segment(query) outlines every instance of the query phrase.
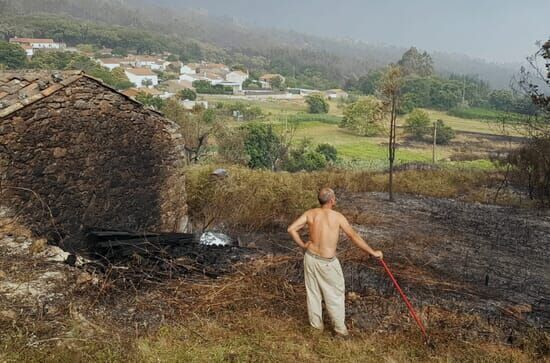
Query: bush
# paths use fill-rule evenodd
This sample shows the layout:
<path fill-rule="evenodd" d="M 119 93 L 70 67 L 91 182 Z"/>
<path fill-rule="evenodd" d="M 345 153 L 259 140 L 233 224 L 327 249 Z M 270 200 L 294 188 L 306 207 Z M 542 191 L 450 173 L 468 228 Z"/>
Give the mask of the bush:
<path fill-rule="evenodd" d="M 515 171 L 513 176 L 516 183 L 528 190 L 531 199 L 536 199 L 544 205 L 550 206 L 550 138 L 539 138 L 531 139 L 526 145 L 510 154 L 510 162 L 514 167 Z"/>
<path fill-rule="evenodd" d="M 285 152 L 281 138 L 273 129 L 271 125 L 255 123 L 242 127 L 246 134 L 244 142 L 244 150 L 250 159 L 248 165 L 252 168 L 258 168 L 274 170 L 281 159 L 284 155 Z"/>
<path fill-rule="evenodd" d="M 178 98 L 180 98 L 182 100 L 189 100 L 193 101 L 196 100 L 197 96 L 196 92 L 191 89 L 187 88 L 186 89 L 180 90 L 178 93 Z"/>
<path fill-rule="evenodd" d="M 323 144 L 319 144 L 316 149 L 317 152 L 323 154 L 327 161 L 334 162 L 336 161 L 338 157 L 337 154 L 337 150 L 334 146 L 330 144 L 325 143 Z"/>
<path fill-rule="evenodd" d="M 4 41 L 0 41 L 0 64 L 4 66 L 9 69 L 15 69 L 24 67 L 27 61 L 26 54 L 25 50 L 21 46 L 17 44 L 12 44 Z"/>
<path fill-rule="evenodd" d="M 430 134 L 432 130 L 430 119 L 428 113 L 422 110 L 418 109 L 414 109 L 407 118 L 405 122 L 405 132 L 411 135 L 414 139 L 419 140 L 423 140 L 426 136 Z"/>
<path fill-rule="evenodd" d="M 327 101 L 325 99 L 323 95 L 319 94 L 314 94 L 306 96 L 305 100 L 308 105 L 309 105 L 309 113 L 317 114 L 324 113 L 328 113 L 329 109 L 329 105 Z"/>
<path fill-rule="evenodd" d="M 310 171 L 319 170 L 325 168 L 327 164 L 327 159 L 322 153 L 312 149 L 311 141 L 305 138 L 299 145 L 298 147 L 290 151 L 289 157 L 284 166 L 285 170 L 293 172 L 300 171 Z"/>
<path fill-rule="evenodd" d="M 382 123 L 384 116 L 383 107 L 381 102 L 373 96 L 368 96 L 351 104 L 344 109 L 344 116 L 340 124 L 340 127 L 348 129 L 362 136 L 374 136 L 379 134 L 383 131 Z"/>
<path fill-rule="evenodd" d="M 442 145 L 448 144 L 456 135 L 455 136 L 455 131 L 449 126 L 445 125 L 443 121 L 438 119 L 436 123 L 437 127 L 437 132 L 436 143 Z"/>

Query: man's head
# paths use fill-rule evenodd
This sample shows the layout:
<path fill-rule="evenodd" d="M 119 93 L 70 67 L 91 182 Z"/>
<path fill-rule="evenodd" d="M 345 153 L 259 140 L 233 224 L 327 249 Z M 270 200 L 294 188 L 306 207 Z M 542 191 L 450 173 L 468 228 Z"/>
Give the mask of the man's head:
<path fill-rule="evenodd" d="M 322 188 L 319 192 L 318 196 L 318 200 L 322 207 L 323 206 L 328 206 L 333 207 L 336 203 L 336 199 L 335 194 L 333 190 L 329 188 Z"/>

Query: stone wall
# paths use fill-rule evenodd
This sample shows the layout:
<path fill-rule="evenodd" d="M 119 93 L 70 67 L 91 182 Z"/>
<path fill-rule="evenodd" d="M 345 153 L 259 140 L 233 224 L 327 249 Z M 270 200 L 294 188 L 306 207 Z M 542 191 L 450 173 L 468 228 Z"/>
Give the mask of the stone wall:
<path fill-rule="evenodd" d="M 87 227 L 112 228 L 136 230 L 165 231 L 181 230 L 186 216 L 184 177 L 178 164 L 183 151 L 177 126 L 160 115 L 143 107 L 88 77 L 84 77 L 46 97 L 0 120 L 0 204 L 9 206 L 36 234 L 58 240 L 76 236 Z"/>

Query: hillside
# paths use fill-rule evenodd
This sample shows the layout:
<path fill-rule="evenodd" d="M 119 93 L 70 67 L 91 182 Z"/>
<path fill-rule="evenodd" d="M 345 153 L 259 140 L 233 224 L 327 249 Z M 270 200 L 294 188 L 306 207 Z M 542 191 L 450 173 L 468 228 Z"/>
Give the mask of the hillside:
<path fill-rule="evenodd" d="M 359 41 L 326 38 L 277 29 L 269 29 L 245 26 L 232 19 L 210 16 L 205 13 L 191 9 L 166 8 L 154 5 L 158 3 L 141 0 L 105 0 L 93 2 L 78 0 L 51 0 L 38 3 L 30 0 L 1 0 L 0 5 L 1 20 L 0 35 L 6 38 L 13 35 L 15 30 L 30 36 L 52 35 L 49 31 L 25 24 L 27 17 L 34 15 L 60 15 L 107 26 L 125 27 L 129 30 L 146 31 L 149 35 L 165 39 L 165 49 L 177 53 L 186 48 L 199 48 L 202 56 L 226 63 L 241 63 L 253 70 L 278 72 L 287 76 L 295 74 L 303 79 L 322 78 L 325 87 L 339 86 L 348 78 L 357 78 L 370 70 L 398 60 L 405 49 L 386 45 L 374 45 Z M 447 53 L 434 53 L 435 69 L 441 74 L 459 73 L 476 74 L 496 88 L 508 87 L 510 79 L 518 67 L 514 65 L 497 65 L 463 55 Z M 61 33 L 54 35 L 61 40 L 66 35 Z M 81 25 L 88 28 L 87 23 Z"/>

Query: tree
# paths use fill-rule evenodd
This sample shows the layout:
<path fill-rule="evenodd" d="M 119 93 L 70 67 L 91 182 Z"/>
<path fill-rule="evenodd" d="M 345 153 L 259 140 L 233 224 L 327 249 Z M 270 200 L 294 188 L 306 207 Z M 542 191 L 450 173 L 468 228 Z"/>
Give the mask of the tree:
<path fill-rule="evenodd" d="M 197 96 L 196 92 L 191 89 L 187 88 L 183 89 L 178 92 L 178 98 L 182 100 L 190 100 L 192 101 L 196 100 Z"/>
<path fill-rule="evenodd" d="M 405 132 L 411 135 L 414 139 L 419 140 L 423 140 L 427 135 L 431 133 L 431 127 L 430 119 L 428 113 L 422 110 L 418 109 L 414 109 L 408 116 L 405 122 Z"/>
<path fill-rule="evenodd" d="M 159 97 L 153 96 L 149 94 L 147 94 L 143 92 L 139 92 L 136 96 L 135 99 L 139 102 L 146 106 L 150 107 L 156 110 L 160 110 L 165 106 L 166 102 L 162 99 Z"/>
<path fill-rule="evenodd" d="M 362 136 L 374 136 L 379 134 L 382 132 L 383 128 L 382 122 L 384 118 L 384 111 L 382 102 L 373 96 L 367 96 L 345 107 L 344 112 L 344 116 L 340 124 L 340 127 L 348 129 Z"/>
<path fill-rule="evenodd" d="M 389 119 L 389 138 L 388 149 L 389 171 L 389 200 L 394 202 L 393 189 L 393 168 L 395 159 L 396 145 L 396 133 L 397 115 L 399 107 L 399 103 L 401 94 L 401 89 L 403 81 L 401 70 L 399 66 L 390 65 L 382 77 L 379 87 L 379 92 L 382 98 L 383 105 Z"/>
<path fill-rule="evenodd" d="M 443 121 L 441 120 L 437 120 L 436 123 L 437 130 L 436 141 L 437 144 L 442 145 L 448 144 L 456 135 L 454 130 L 449 126 L 445 125 Z"/>
<path fill-rule="evenodd" d="M 383 73 L 381 70 L 370 70 L 367 74 L 362 76 L 358 79 L 347 86 L 346 88 L 350 89 L 355 89 L 362 92 L 363 94 L 370 95 L 374 95 L 376 91 L 378 83 Z"/>
<path fill-rule="evenodd" d="M 318 94 L 313 94 L 306 96 L 305 100 L 309 107 L 309 113 L 316 114 L 324 113 L 328 113 L 329 109 L 329 105 L 327 101 L 325 99 L 323 95 L 316 93 Z"/>
<path fill-rule="evenodd" d="M 120 47 L 116 47 L 112 50 L 112 54 L 113 56 L 122 57 L 127 57 L 128 55 L 128 51 L 126 48 Z"/>
<path fill-rule="evenodd" d="M 404 53 L 401 58 L 398 62 L 398 66 L 402 68 L 403 75 L 407 75 L 416 74 L 420 76 L 427 76 L 432 75 L 434 71 L 433 66 L 433 61 L 430 55 L 426 52 L 421 53 L 414 47 L 412 47 Z"/>
<path fill-rule="evenodd" d="M 274 130 L 270 124 L 252 123 L 242 127 L 246 133 L 244 144 L 245 151 L 249 157 L 249 161 L 248 165 L 252 168 L 262 168 L 271 170 L 275 170 L 278 162 L 287 154 L 281 138 Z"/>
<path fill-rule="evenodd" d="M 146 78 L 142 80 L 141 83 L 142 86 L 148 87 L 153 85 L 153 81 L 151 79 L 147 78 Z"/>
<path fill-rule="evenodd" d="M 273 90 L 284 90 L 286 87 L 284 81 L 284 79 L 280 76 L 274 76 L 270 81 L 270 85 Z"/>
<path fill-rule="evenodd" d="M 181 134 L 183 135 L 187 161 L 189 163 L 197 163 L 205 156 L 210 138 L 217 134 L 223 127 L 223 122 L 202 107 L 198 107 L 191 112 L 184 109 L 175 98 L 168 100 L 161 110 L 166 117 L 176 122 L 181 128 Z"/>
<path fill-rule="evenodd" d="M 8 43 L 9 42 L 0 41 L 0 64 L 2 64 L 8 69 L 16 69 L 21 68 L 25 66 L 27 60 L 25 51 L 20 45 Z"/>

